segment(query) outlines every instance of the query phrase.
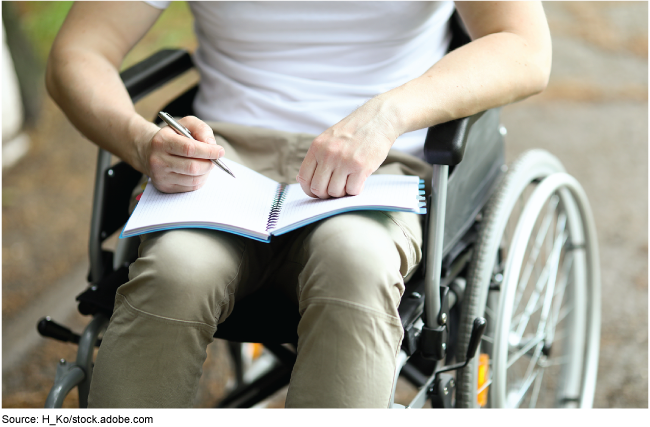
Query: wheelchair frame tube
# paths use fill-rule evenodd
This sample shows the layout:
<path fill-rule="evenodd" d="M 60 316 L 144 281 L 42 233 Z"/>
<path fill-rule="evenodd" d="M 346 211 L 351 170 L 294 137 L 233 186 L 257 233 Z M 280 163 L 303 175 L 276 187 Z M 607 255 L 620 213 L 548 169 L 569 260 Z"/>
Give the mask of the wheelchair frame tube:
<path fill-rule="evenodd" d="M 45 403 L 45 408 L 61 408 L 64 400 L 72 389 L 77 385 L 78 389 L 79 408 L 86 408 L 88 405 L 88 398 L 93 368 L 93 359 L 95 344 L 101 332 L 106 329 L 109 320 L 103 313 L 98 313 L 88 325 L 83 332 L 79 341 L 76 362 L 72 363 L 66 362 L 63 358 L 59 363 L 54 383 L 49 393 Z"/>
<path fill-rule="evenodd" d="M 446 205 L 448 173 L 449 168 L 448 165 L 433 165 L 432 190 L 427 239 L 428 245 L 426 258 L 425 289 L 425 302 L 426 326 L 433 329 L 438 328 L 438 316 L 441 308 L 440 293 L 441 269 L 443 254 L 444 229 Z"/>
<path fill-rule="evenodd" d="M 83 381 L 78 384 L 79 404 L 80 408 L 87 408 L 88 404 L 88 398 L 93 369 L 93 359 L 95 344 L 101 332 L 105 330 L 108 324 L 109 320 L 103 313 L 100 312 L 95 315 L 93 319 L 85 329 L 82 334 L 79 342 L 77 356 L 75 364 L 83 370 L 85 374 Z"/>
<path fill-rule="evenodd" d="M 86 376 L 84 370 L 75 365 L 69 365 L 64 362 L 60 362 L 57 368 L 57 375 L 55 379 L 55 383 L 47 396 L 44 408 L 61 408 L 65 399 L 71 390 L 83 382 Z"/>
<path fill-rule="evenodd" d="M 104 202 L 103 198 L 104 176 L 106 169 L 110 167 L 112 158 L 111 154 L 107 151 L 100 148 L 98 153 L 96 171 L 95 187 L 93 198 L 93 205 L 89 245 L 91 282 L 93 283 L 102 277 L 104 267 L 101 246 L 101 214 Z"/>

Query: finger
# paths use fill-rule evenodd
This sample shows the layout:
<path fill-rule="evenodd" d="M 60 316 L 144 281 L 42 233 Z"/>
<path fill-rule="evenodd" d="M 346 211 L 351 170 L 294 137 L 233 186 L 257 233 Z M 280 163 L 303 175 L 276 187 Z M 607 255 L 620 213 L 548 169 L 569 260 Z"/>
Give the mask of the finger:
<path fill-rule="evenodd" d="M 181 187 L 199 188 L 204 185 L 207 181 L 209 174 L 198 175 L 192 176 L 173 172 L 168 175 L 167 179 L 168 179 L 170 184 Z"/>
<path fill-rule="evenodd" d="M 311 197 L 316 198 L 319 197 L 312 193 L 310 188 L 313 175 L 315 171 L 317 166 L 317 162 L 310 149 L 305 157 L 302 163 L 297 176 L 296 175 L 296 179 L 305 193 Z"/>
<path fill-rule="evenodd" d="M 194 177 L 182 174 L 178 174 L 173 172 L 168 172 L 164 173 L 161 173 L 151 177 L 153 185 L 160 191 L 167 193 L 186 192 L 195 190 L 203 186 L 207 180 L 208 175 L 203 175 Z"/>
<path fill-rule="evenodd" d="M 348 195 L 359 195 L 362 191 L 364 187 L 365 183 L 367 177 L 363 174 L 359 173 L 353 173 L 348 176 L 346 185 L 345 190 Z"/>
<path fill-rule="evenodd" d="M 342 197 L 346 195 L 346 185 L 348 177 L 346 173 L 335 170 L 332 175 L 327 188 L 327 194 L 332 197 Z"/>
<path fill-rule="evenodd" d="M 202 187 L 198 185 L 193 187 L 191 186 L 184 186 L 176 184 L 162 184 L 156 181 L 152 181 L 155 188 L 160 191 L 164 193 L 176 193 L 189 192 L 197 190 Z"/>
<path fill-rule="evenodd" d="M 177 121 L 189 130 L 194 138 L 199 141 L 212 144 L 216 144 L 213 131 L 206 123 L 194 116 L 187 116 Z"/>
<path fill-rule="evenodd" d="M 192 177 L 206 175 L 212 170 L 213 164 L 210 160 L 187 158 L 179 156 L 167 156 L 166 160 L 167 166 L 167 170 L 176 174 L 185 175 Z"/>
<path fill-rule="evenodd" d="M 209 144 L 194 140 L 178 134 L 172 129 L 168 127 L 161 129 L 161 136 L 163 136 L 163 150 L 167 153 L 176 156 L 197 159 L 218 159 L 223 155 L 224 151 L 223 147 L 215 144 Z"/>
<path fill-rule="evenodd" d="M 330 197 L 327 190 L 332 176 L 332 171 L 322 164 L 319 164 L 316 169 L 312 178 L 310 188 L 311 192 L 321 199 L 326 199 Z"/>

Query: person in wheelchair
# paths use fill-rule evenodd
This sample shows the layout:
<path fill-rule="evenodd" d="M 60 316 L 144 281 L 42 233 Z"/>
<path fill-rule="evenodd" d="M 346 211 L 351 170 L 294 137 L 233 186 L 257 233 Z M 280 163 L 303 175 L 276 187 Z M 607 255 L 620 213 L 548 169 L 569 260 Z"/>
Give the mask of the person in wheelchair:
<path fill-rule="evenodd" d="M 427 128 L 525 98 L 544 90 L 551 70 L 551 41 L 546 19 L 540 2 L 298 2 L 190 2 L 199 46 L 193 57 L 202 79 L 193 105 L 194 115 L 179 119 L 198 141 L 180 136 L 168 127 L 161 128 L 137 114 L 118 74 L 123 59 L 157 19 L 169 2 L 80 2 L 73 5 L 51 49 L 46 78 L 48 91 L 72 122 L 89 139 L 144 173 L 161 192 L 186 192 L 201 188 L 209 173 L 223 173 L 210 162 L 224 155 L 276 180 L 299 183 L 306 194 L 319 199 L 359 194 L 371 173 L 399 173 L 431 176 L 431 166 L 423 160 L 423 143 Z M 366 211 L 338 215 L 263 243 L 214 230 L 180 229 L 142 235 L 138 259 L 130 266 L 129 281 L 116 292 L 115 308 L 96 360 L 89 399 L 93 407 L 192 407 L 208 347 L 219 324 L 230 315 L 241 298 L 270 285 L 292 298 L 300 310 L 297 355 L 286 402 L 287 407 L 388 407 L 403 331 L 397 310 L 406 282 L 421 261 L 422 227 L 416 214 Z M 473 41 L 449 53 L 449 21 L 456 8 Z"/>

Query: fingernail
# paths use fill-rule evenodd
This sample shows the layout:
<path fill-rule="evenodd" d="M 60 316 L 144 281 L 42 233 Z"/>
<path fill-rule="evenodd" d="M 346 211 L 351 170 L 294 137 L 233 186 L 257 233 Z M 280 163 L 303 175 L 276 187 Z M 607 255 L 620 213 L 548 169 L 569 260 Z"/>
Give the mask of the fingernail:
<path fill-rule="evenodd" d="M 216 146 L 216 139 L 213 137 L 208 137 L 207 140 L 208 143 L 215 144 Z"/>
<path fill-rule="evenodd" d="M 218 156 L 219 158 L 223 157 L 225 155 L 225 151 L 223 148 L 219 151 Z"/>

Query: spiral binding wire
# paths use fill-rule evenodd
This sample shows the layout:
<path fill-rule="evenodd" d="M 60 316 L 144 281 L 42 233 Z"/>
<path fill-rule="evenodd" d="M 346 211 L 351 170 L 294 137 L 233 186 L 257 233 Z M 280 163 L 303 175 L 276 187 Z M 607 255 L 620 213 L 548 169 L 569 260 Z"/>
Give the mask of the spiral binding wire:
<path fill-rule="evenodd" d="M 278 221 L 281 210 L 287 194 L 285 191 L 287 184 L 279 184 L 279 185 L 274 198 L 270 213 L 268 219 L 266 229 L 267 232 L 274 228 Z"/>

